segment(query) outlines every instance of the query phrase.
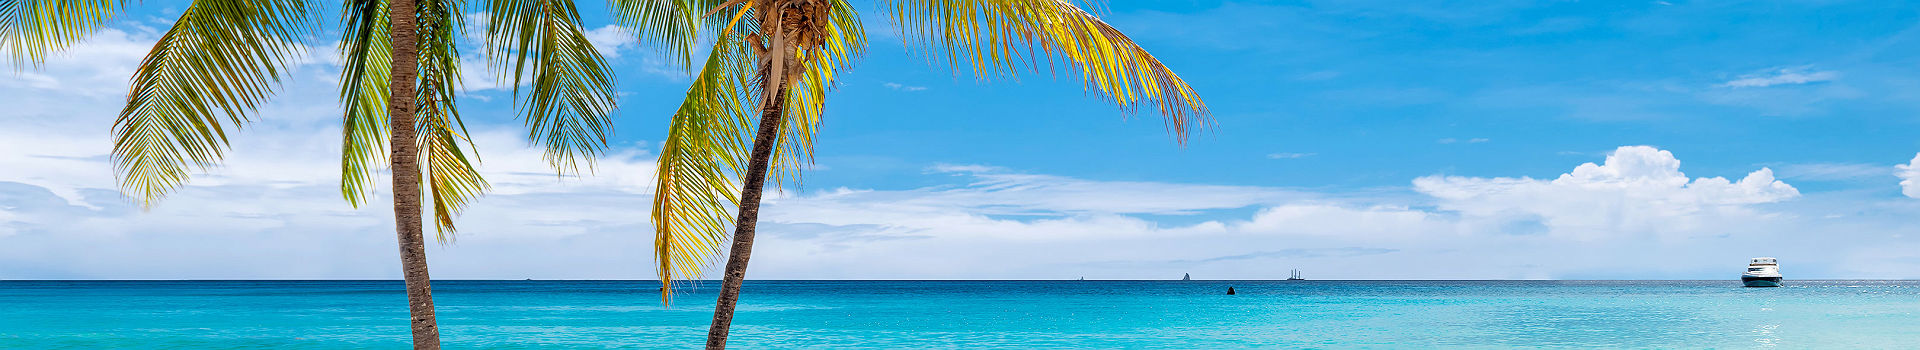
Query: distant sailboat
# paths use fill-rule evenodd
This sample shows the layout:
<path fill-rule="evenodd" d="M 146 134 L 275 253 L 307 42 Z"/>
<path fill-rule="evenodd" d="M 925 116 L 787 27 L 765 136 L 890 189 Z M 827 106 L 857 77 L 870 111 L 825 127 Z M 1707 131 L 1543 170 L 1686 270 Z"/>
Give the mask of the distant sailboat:
<path fill-rule="evenodd" d="M 1183 281 L 1191 281 L 1191 277 L 1189 272 L 1188 274 L 1183 274 L 1182 282 Z"/>
<path fill-rule="evenodd" d="M 1291 275 L 1287 280 L 1291 281 L 1295 281 L 1304 280 L 1300 270 L 1294 269 L 1296 270 L 1291 270 Z"/>

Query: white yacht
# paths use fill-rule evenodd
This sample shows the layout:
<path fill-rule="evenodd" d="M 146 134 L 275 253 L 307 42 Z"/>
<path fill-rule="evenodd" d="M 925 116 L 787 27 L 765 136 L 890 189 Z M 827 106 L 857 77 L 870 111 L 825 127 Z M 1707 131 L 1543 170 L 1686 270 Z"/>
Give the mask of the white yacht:
<path fill-rule="evenodd" d="M 1758 257 L 1752 258 L 1746 272 L 1743 273 L 1742 278 L 1743 284 L 1747 287 L 1777 287 L 1781 286 L 1782 280 L 1782 276 L 1779 272 L 1778 264 L 1776 259 L 1771 257 Z"/>

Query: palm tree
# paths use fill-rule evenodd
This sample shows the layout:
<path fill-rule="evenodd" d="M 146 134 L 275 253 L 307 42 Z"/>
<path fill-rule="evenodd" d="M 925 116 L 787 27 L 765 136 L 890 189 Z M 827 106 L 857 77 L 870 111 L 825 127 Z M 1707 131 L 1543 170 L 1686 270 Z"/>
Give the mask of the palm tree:
<path fill-rule="evenodd" d="M 858 17 L 846 0 L 615 0 L 616 17 L 684 62 L 689 62 L 696 33 L 712 34 L 715 42 L 674 117 L 659 159 L 652 218 L 656 229 L 655 252 L 662 285 L 699 275 L 721 256 L 720 247 L 731 238 L 722 284 L 706 347 L 723 349 L 751 253 L 761 196 L 768 177 L 797 181 L 800 169 L 811 157 L 812 136 L 834 76 L 843 71 L 862 53 L 866 39 Z M 1035 52 L 1064 59 L 1084 77 L 1087 84 L 1129 112 L 1142 99 L 1156 106 L 1176 139 L 1183 143 L 1190 127 L 1205 124 L 1206 106 L 1185 82 L 1119 31 L 1068 0 L 888 0 L 899 30 L 910 43 L 923 45 L 955 66 L 970 66 L 980 78 L 1012 75 L 1024 66 L 1039 70 Z M 672 288 L 662 288 L 662 303 L 670 301 Z M 729 207 L 737 208 L 737 215 L 729 216 Z"/>
<path fill-rule="evenodd" d="M 344 107 L 341 194 L 355 208 L 366 203 L 382 158 L 391 171 L 394 211 L 415 349 L 439 349 L 422 229 L 422 195 L 431 199 L 438 240 L 444 243 L 454 238 L 453 218 L 489 187 L 464 147 L 472 147 L 455 104 L 461 77 L 457 41 L 463 25 L 460 0 L 345 0 L 343 6 L 341 101 Z M 123 191 L 146 208 L 187 182 L 191 174 L 219 164 L 228 145 L 227 130 L 246 125 L 303 53 L 302 36 L 313 33 L 312 7 L 300 0 L 195 0 L 159 39 L 134 74 L 126 106 L 113 125 L 115 171 Z M 605 61 L 585 38 L 571 0 L 487 0 L 486 7 L 493 10 L 486 42 L 496 72 L 513 78 L 517 98 L 523 76 L 530 83 L 521 105 L 530 141 L 545 148 L 545 159 L 562 174 L 573 172 L 604 150 L 615 94 Z M 0 0 L 0 46 L 11 53 L 15 67 L 42 64 L 48 54 L 76 45 L 126 5 L 111 0 Z"/>

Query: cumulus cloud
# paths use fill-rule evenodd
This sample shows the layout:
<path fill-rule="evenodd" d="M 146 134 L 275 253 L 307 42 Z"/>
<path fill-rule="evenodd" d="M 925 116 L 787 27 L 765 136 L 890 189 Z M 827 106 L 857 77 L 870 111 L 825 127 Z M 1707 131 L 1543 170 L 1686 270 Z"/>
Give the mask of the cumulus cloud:
<path fill-rule="evenodd" d="M 1903 180 L 1900 183 L 1904 195 L 1913 198 L 1920 198 L 1920 154 L 1916 154 L 1916 157 L 1907 164 L 1901 165 L 1896 165 L 1897 172 L 1896 175 Z"/>
<path fill-rule="evenodd" d="M 1777 202 L 1799 197 L 1800 193 L 1793 187 L 1775 179 L 1771 169 L 1761 168 L 1734 182 L 1722 177 L 1689 178 L 1679 170 L 1681 162 L 1668 151 L 1646 146 L 1625 146 L 1617 149 L 1601 164 L 1585 163 L 1553 180 L 1522 178 L 1487 178 L 1429 175 L 1414 180 L 1415 190 L 1439 199 L 1441 208 L 1481 217 L 1536 217 L 1554 233 L 1592 239 L 1613 234 L 1640 232 L 1687 232 L 1702 225 L 1703 220 L 1754 215 L 1745 205 Z"/>
<path fill-rule="evenodd" d="M 1759 73 L 1744 75 L 1737 79 L 1720 84 L 1721 87 L 1738 88 L 1753 88 L 1780 85 L 1791 85 L 1830 81 L 1839 78 L 1840 74 L 1834 71 L 1813 71 L 1806 67 L 1795 67 L 1793 68 L 1782 68 Z"/>

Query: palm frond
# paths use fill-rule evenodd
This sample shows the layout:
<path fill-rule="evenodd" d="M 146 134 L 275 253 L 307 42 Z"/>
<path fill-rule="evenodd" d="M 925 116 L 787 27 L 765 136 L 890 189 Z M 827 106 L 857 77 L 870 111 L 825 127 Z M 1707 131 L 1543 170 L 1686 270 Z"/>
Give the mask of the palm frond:
<path fill-rule="evenodd" d="M 0 47 L 9 53 L 13 67 L 17 70 L 29 65 L 38 67 L 43 64 L 47 55 L 68 48 L 82 40 L 112 17 L 121 5 L 112 0 L 0 0 Z"/>
<path fill-rule="evenodd" d="M 460 29 L 464 27 L 459 9 L 464 7 L 460 0 L 426 0 L 417 2 L 421 8 L 416 11 L 419 25 L 419 80 L 415 110 L 418 134 L 418 143 L 427 177 L 427 192 L 431 197 L 436 229 L 436 238 L 443 243 L 452 240 L 455 229 L 453 218 L 459 215 L 473 199 L 491 188 L 476 170 L 477 157 L 469 158 L 469 152 L 462 149 L 461 144 L 473 147 L 455 103 L 456 94 L 460 85 L 460 55 L 457 49 Z"/>
<path fill-rule="evenodd" d="M 756 60 L 751 47 L 736 34 L 719 37 L 673 118 L 667 140 L 663 143 L 657 165 L 652 218 L 656 230 L 655 251 L 662 288 L 662 303 L 670 302 L 673 280 L 696 278 L 722 255 L 734 220 L 732 209 L 737 205 L 739 186 L 736 180 L 744 170 L 749 151 L 746 138 L 756 126 L 752 107 L 756 105 L 752 74 Z"/>
<path fill-rule="evenodd" d="M 1013 74 L 1022 65 L 1039 66 L 1032 57 L 1035 45 L 1050 58 L 1056 54 L 1072 63 L 1091 89 L 1097 90 L 1127 111 L 1132 111 L 1137 101 L 1145 100 L 1154 104 L 1165 118 L 1169 129 L 1183 142 L 1192 126 L 1205 126 L 1207 109 L 1194 90 L 1157 59 L 1116 29 L 1067 0 L 893 0 L 894 20 L 899 23 L 903 38 L 918 42 L 956 66 L 968 63 L 980 77 Z"/>
<path fill-rule="evenodd" d="M 452 240 L 456 228 L 453 221 L 472 199 L 481 195 L 491 187 L 476 170 L 477 157 L 473 157 L 461 146 L 473 147 L 454 101 L 460 88 L 460 57 L 457 47 L 459 29 L 464 27 L 463 17 L 456 11 L 464 5 L 458 0 L 418 1 L 419 69 L 415 111 L 426 193 L 431 197 L 437 239 L 443 242 Z M 392 67 L 387 2 L 383 0 L 347 0 L 342 51 L 344 64 L 341 100 L 345 110 L 343 117 L 342 194 L 354 207 L 362 204 L 373 190 L 374 176 L 387 162 L 389 73 Z"/>
<path fill-rule="evenodd" d="M 571 0 L 489 0 L 491 17 L 487 30 L 487 40 L 494 66 L 503 74 L 511 74 L 516 98 L 520 95 L 521 77 L 530 78 L 530 89 L 522 105 L 529 128 L 529 140 L 545 148 L 544 158 L 562 174 L 578 172 L 578 162 L 585 161 L 590 169 L 593 161 L 605 148 L 611 125 L 610 115 L 615 106 L 616 95 L 611 72 L 598 50 L 585 38 L 578 14 Z"/>
<path fill-rule="evenodd" d="M 700 35 L 714 36 L 721 30 L 730 14 L 738 13 L 742 6 L 729 0 L 609 0 L 616 24 L 634 31 L 639 41 L 653 45 L 674 67 L 686 70 L 694 69 L 693 60 Z M 722 10 L 721 5 L 729 5 Z"/>
<path fill-rule="evenodd" d="M 744 1 L 719 10 L 705 23 L 720 28 L 714 45 L 675 116 L 659 158 L 652 218 L 656 229 L 655 249 L 662 286 L 670 286 L 675 279 L 695 279 L 724 255 L 723 247 L 729 241 L 740 189 L 740 177 L 746 172 L 750 138 L 757 133 L 763 79 L 768 79 L 760 49 L 765 45 L 759 22 L 740 20 L 753 15 L 755 3 Z M 776 181 L 799 181 L 800 172 L 811 160 L 812 142 L 826 93 L 833 85 L 834 75 L 849 68 L 865 49 L 865 35 L 851 6 L 842 0 L 830 0 L 826 23 L 813 39 L 799 41 L 813 44 L 795 47 L 793 65 L 784 78 L 791 84 L 784 99 L 786 114 L 780 128 L 772 174 Z M 662 290 L 662 303 L 670 301 L 672 288 Z"/>
<path fill-rule="evenodd" d="M 373 191 L 377 173 L 387 162 L 389 77 L 392 64 L 387 0 L 345 0 L 341 50 L 343 66 L 340 99 L 345 111 L 342 117 L 343 126 L 341 192 L 350 205 L 357 207 L 364 203 Z"/>
<path fill-rule="evenodd" d="M 829 0 L 828 25 L 823 28 L 821 45 L 808 47 L 804 46 L 796 54 L 798 68 L 786 101 L 787 113 L 774 158 L 778 163 L 770 171 L 778 189 L 787 183 L 799 184 L 801 173 L 812 164 L 813 137 L 821 120 L 826 94 L 833 87 L 836 74 L 851 69 L 854 61 L 864 54 L 866 35 L 852 6 L 843 0 Z"/>
<path fill-rule="evenodd" d="M 306 3 L 296 0 L 196 0 L 185 11 L 178 20 L 158 41 L 134 75 L 128 102 L 113 126 L 115 168 L 122 190 L 145 206 L 150 205 L 188 180 L 190 166 L 203 170 L 219 161 L 227 144 L 226 128 L 244 125 L 302 51 L 296 39 L 310 28 Z"/>
<path fill-rule="evenodd" d="M 692 57 L 698 33 L 697 17 L 703 13 L 704 9 L 695 8 L 696 0 L 610 0 L 613 14 L 616 24 L 633 30 L 639 41 L 652 44 L 673 66 L 682 70 L 692 70 Z"/>

